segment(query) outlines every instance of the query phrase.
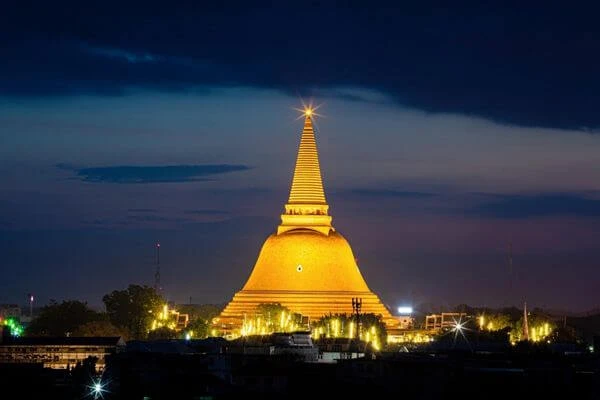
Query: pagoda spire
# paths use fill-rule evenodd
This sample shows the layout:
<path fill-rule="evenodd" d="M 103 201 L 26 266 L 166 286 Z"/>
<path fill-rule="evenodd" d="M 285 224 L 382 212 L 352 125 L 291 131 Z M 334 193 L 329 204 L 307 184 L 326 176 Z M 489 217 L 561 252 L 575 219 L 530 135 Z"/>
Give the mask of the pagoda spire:
<path fill-rule="evenodd" d="M 328 206 L 326 200 L 323 185 L 313 124 L 313 111 L 309 108 L 304 111 L 305 119 L 288 201 L 285 207 L 285 213 L 281 216 L 282 222 L 278 229 L 278 234 L 297 229 L 312 229 L 328 235 L 332 229 L 331 218 L 328 214 Z"/>
<path fill-rule="evenodd" d="M 326 204 L 315 137 L 311 114 L 306 114 L 300 143 L 289 197 L 288 204 Z"/>

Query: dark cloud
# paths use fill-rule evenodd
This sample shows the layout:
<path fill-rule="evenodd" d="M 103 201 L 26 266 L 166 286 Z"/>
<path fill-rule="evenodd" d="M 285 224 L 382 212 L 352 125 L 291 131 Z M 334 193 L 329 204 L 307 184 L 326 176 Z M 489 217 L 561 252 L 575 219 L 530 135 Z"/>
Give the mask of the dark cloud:
<path fill-rule="evenodd" d="M 541 194 L 529 196 L 513 195 L 491 195 L 482 203 L 467 210 L 467 214 L 476 216 L 509 219 L 555 216 L 600 217 L 600 200 L 596 200 L 584 197 L 577 194 L 559 194 Z"/>
<path fill-rule="evenodd" d="M 152 215 L 127 215 L 127 220 L 135 222 L 183 222 L 187 220 L 180 218 L 175 218 L 162 216 Z"/>
<path fill-rule="evenodd" d="M 128 209 L 128 212 L 137 213 L 155 213 L 159 210 L 156 209 L 148 208 L 135 208 L 131 209 Z"/>
<path fill-rule="evenodd" d="M 387 93 L 396 103 L 432 112 L 451 112 L 479 116 L 513 124 L 594 130 L 600 126 L 600 116 L 597 112 L 600 88 L 596 67 L 600 61 L 598 46 L 600 35 L 595 18 L 598 6 L 592 9 L 546 4 L 541 8 L 533 4 L 521 4 L 517 7 L 478 5 L 471 2 L 455 2 L 452 7 L 438 5 L 378 7 L 349 2 L 344 5 L 316 1 L 303 7 L 287 2 L 250 7 L 246 2 L 236 1 L 210 5 L 200 2 L 181 4 L 144 2 L 143 7 L 107 1 L 91 6 L 87 3 L 67 2 L 63 6 L 39 1 L 34 6 L 15 2 L 4 8 L 0 20 L 0 33 L 4 40 L 0 70 L 0 92 L 6 95 L 44 95 L 88 93 L 107 95 L 124 94 L 130 87 L 185 91 L 216 86 L 250 86 L 275 89 L 294 94 L 308 95 L 342 87 L 364 87 Z M 306 26 L 310 20 L 311 34 L 297 27 Z M 342 97 L 352 96 L 340 91 Z"/>
<path fill-rule="evenodd" d="M 372 196 L 394 198 L 407 198 L 420 199 L 434 197 L 438 194 L 424 192 L 410 191 L 405 191 L 389 189 L 352 189 L 350 193 L 363 196 Z"/>
<path fill-rule="evenodd" d="M 58 164 L 57 168 L 73 170 L 79 179 L 86 182 L 103 182 L 129 184 L 148 183 L 173 183 L 207 181 L 212 179 L 204 177 L 232 172 L 248 170 L 250 167 L 243 165 L 220 164 L 212 165 L 183 165 L 161 166 L 109 166 L 103 167 L 81 168 L 72 167 L 67 164 Z"/>
<path fill-rule="evenodd" d="M 184 212 L 185 214 L 202 215 L 224 215 L 229 214 L 229 211 L 224 210 L 212 209 L 198 209 L 194 210 L 185 210 Z"/>

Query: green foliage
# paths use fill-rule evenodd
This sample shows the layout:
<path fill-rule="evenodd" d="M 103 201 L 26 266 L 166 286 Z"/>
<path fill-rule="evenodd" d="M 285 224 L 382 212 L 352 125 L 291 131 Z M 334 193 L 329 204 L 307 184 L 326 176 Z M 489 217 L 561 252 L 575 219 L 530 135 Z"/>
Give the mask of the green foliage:
<path fill-rule="evenodd" d="M 536 310 L 538 313 L 532 312 L 528 313 L 528 325 L 530 332 L 530 340 L 534 339 L 531 334 L 531 330 L 534 329 L 538 332 L 543 331 L 544 325 L 548 324 L 548 329 L 550 333 L 555 329 L 556 325 L 552 322 L 548 316 Z M 524 321 L 522 317 L 514 324 L 514 328 L 511 332 L 511 340 L 516 341 L 523 340 L 522 333 L 523 335 L 523 325 Z M 536 334 L 536 338 L 540 339 L 546 335 Z"/>
<path fill-rule="evenodd" d="M 123 336 L 127 339 L 126 335 L 122 331 L 116 327 L 115 327 L 106 317 L 100 320 L 88 322 L 78 327 L 74 332 L 73 336 L 89 337 L 100 336 L 108 337 Z"/>
<path fill-rule="evenodd" d="M 224 308 L 224 304 L 204 304 L 200 305 L 196 304 L 183 304 L 177 306 L 178 312 L 189 315 L 191 321 L 198 319 L 203 320 L 210 324 L 215 317 L 219 316 Z"/>
<path fill-rule="evenodd" d="M 296 326 L 301 324 L 302 320 L 302 315 L 297 313 L 293 313 L 286 307 L 278 303 L 260 303 L 255 310 L 255 317 L 260 317 L 265 321 L 267 326 L 272 328 L 268 331 L 274 332 L 279 331 L 285 331 L 287 326 Z M 283 312 L 287 315 L 286 320 L 282 326 L 281 322 L 281 316 Z M 291 318 L 290 322 L 287 318 Z"/>
<path fill-rule="evenodd" d="M 33 336 L 64 336 L 74 334 L 78 328 L 88 323 L 100 320 L 102 319 L 102 315 L 88 307 L 87 303 L 73 300 L 64 301 L 60 304 L 53 300 L 51 300 L 49 305 L 43 307 L 40 313 L 29 325 L 26 330 L 26 334 Z"/>
<path fill-rule="evenodd" d="M 508 327 L 512 328 L 514 324 L 509 314 L 493 313 L 495 314 L 483 314 L 484 320 L 483 329 L 489 331 L 497 331 L 502 330 Z"/>
<path fill-rule="evenodd" d="M 185 330 L 186 333 L 193 332 L 192 338 L 196 339 L 202 339 L 207 337 L 209 332 L 209 323 L 201 318 L 196 318 L 189 323 Z"/>
<path fill-rule="evenodd" d="M 147 336 L 148 340 L 160 340 L 173 339 L 177 338 L 177 332 L 174 330 L 170 329 L 167 327 L 160 327 L 149 332 Z"/>
<path fill-rule="evenodd" d="M 126 290 L 116 290 L 104 296 L 103 299 L 110 322 L 118 328 L 127 330 L 132 339 L 145 339 L 157 312 L 159 312 L 164 301 L 156 292 L 153 287 L 134 285 L 130 285 Z"/>
<path fill-rule="evenodd" d="M 335 336 L 331 329 L 333 320 L 339 320 L 339 337 L 350 338 L 350 323 L 356 323 L 356 318 L 354 315 L 342 314 L 329 314 L 314 322 L 310 322 L 313 329 L 322 329 L 325 336 L 333 337 Z M 370 313 L 366 313 L 364 314 L 360 314 L 359 320 L 361 337 L 366 332 L 371 331 L 373 327 L 377 333 L 378 341 L 380 343 L 386 343 L 387 339 L 387 331 L 385 323 L 382 321 L 381 316 Z M 355 338 L 357 333 L 355 329 L 353 335 Z"/>
<path fill-rule="evenodd" d="M 224 304 L 204 304 L 200 305 L 196 304 L 184 304 L 177 307 L 179 312 L 183 314 L 188 314 L 189 318 L 189 324 L 183 332 L 181 336 L 185 338 L 185 334 L 192 332 L 192 338 L 197 339 L 207 338 L 209 334 L 209 329 L 213 319 L 218 316 L 219 316 L 224 307 Z"/>

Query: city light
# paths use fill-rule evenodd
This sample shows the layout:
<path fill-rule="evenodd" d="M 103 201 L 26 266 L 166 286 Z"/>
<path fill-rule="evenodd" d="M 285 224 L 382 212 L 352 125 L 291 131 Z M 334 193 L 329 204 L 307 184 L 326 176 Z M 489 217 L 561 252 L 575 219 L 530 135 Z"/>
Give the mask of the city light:
<path fill-rule="evenodd" d="M 91 395 L 96 399 L 103 398 L 104 394 L 107 390 L 101 380 L 102 379 L 97 379 L 99 380 L 92 380 L 92 384 L 88 386 L 90 390 L 90 395 Z"/>
<path fill-rule="evenodd" d="M 413 313 L 413 308 L 409 306 L 401 306 L 397 308 L 398 313 L 402 315 L 409 315 Z"/>
<path fill-rule="evenodd" d="M 260 335 L 268 335 L 277 332 L 292 332 L 300 329 L 301 322 L 299 319 L 299 314 L 294 314 L 284 309 L 259 312 L 253 316 L 245 316 L 239 333 L 241 336 Z"/>
<path fill-rule="evenodd" d="M 169 308 L 168 304 L 164 304 L 160 310 L 156 310 L 156 314 L 151 310 L 148 312 L 157 316 L 152 322 L 149 330 L 153 331 L 157 329 L 165 327 L 169 329 L 179 331 L 187 327 L 189 320 L 189 314 L 183 314 L 174 309 Z"/>
<path fill-rule="evenodd" d="M 8 327 L 10 334 L 11 335 L 16 337 L 20 336 L 23 332 L 23 327 L 16 319 L 12 318 L 8 318 L 3 321 L 3 325 Z"/>

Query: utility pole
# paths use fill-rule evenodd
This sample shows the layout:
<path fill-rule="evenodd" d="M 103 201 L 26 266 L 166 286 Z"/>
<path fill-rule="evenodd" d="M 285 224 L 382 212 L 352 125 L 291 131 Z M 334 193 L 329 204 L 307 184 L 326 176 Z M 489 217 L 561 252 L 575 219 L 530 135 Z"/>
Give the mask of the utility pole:
<path fill-rule="evenodd" d="M 509 241 L 509 245 L 508 252 L 509 252 L 508 256 L 508 260 L 509 266 L 508 264 L 509 270 L 509 287 L 512 293 L 513 285 L 513 265 L 512 246 L 512 241 Z"/>
<path fill-rule="evenodd" d="M 356 323 L 356 338 L 351 338 L 352 341 L 354 341 L 354 347 L 356 348 L 357 358 L 358 358 L 360 338 L 360 311 L 362 307 L 362 298 L 352 298 L 352 303 L 353 313 L 355 317 Z"/>
<path fill-rule="evenodd" d="M 156 242 L 156 269 L 154 278 L 154 288 L 157 293 L 159 293 L 162 289 L 160 283 L 160 243 Z"/>
<path fill-rule="evenodd" d="M 352 298 L 352 302 L 353 312 L 355 316 L 356 322 L 356 339 L 360 339 L 359 331 L 360 317 L 360 312 L 362 305 L 362 298 Z"/>
<path fill-rule="evenodd" d="M 512 305 L 514 291 L 513 288 L 513 265 L 512 244 L 512 240 L 510 240 L 508 246 L 508 263 L 509 285 L 509 299 L 508 306 Z"/>

